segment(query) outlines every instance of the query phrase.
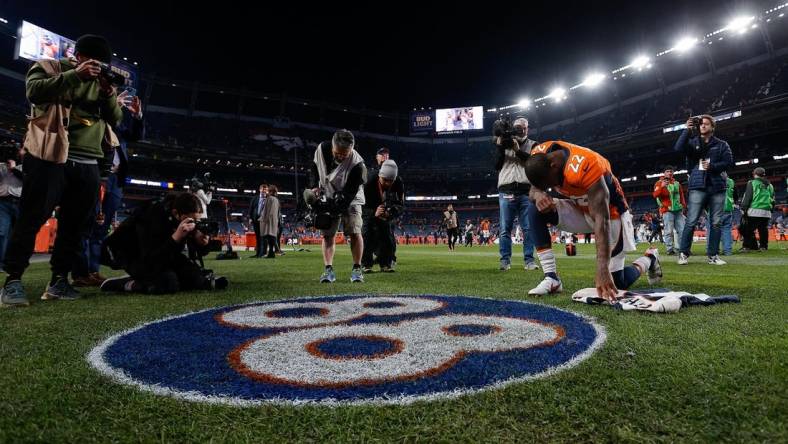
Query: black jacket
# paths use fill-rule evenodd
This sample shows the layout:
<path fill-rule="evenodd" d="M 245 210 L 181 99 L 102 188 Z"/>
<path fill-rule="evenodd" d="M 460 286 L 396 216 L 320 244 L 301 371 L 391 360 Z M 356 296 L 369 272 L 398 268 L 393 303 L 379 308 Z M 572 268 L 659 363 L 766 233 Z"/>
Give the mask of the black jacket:
<path fill-rule="evenodd" d="M 259 206 L 260 196 L 259 191 L 251 200 L 248 208 L 247 217 L 257 223 L 260 215 L 260 210 Z"/>
<path fill-rule="evenodd" d="M 381 194 L 381 190 L 378 185 L 378 177 L 377 173 L 370 177 L 364 187 L 365 203 L 362 209 L 362 217 L 367 218 L 373 218 L 377 207 L 384 203 L 390 208 L 389 221 L 398 218 L 404 210 L 404 183 L 400 177 L 397 178 L 389 189 Z"/>
<path fill-rule="evenodd" d="M 143 268 L 148 272 L 159 272 L 169 269 L 183 253 L 184 243 L 177 243 L 172 237 L 180 222 L 171 215 L 170 198 L 166 198 L 162 201 L 152 201 L 141 205 L 106 239 L 102 263 L 116 269 Z M 191 257 L 202 257 L 208 253 L 208 247 L 201 247 L 187 239 L 186 244 Z"/>
<path fill-rule="evenodd" d="M 686 168 L 689 173 L 688 190 L 703 190 L 709 187 L 716 193 L 725 192 L 727 184 L 720 174 L 734 166 L 732 152 L 727 142 L 712 136 L 704 148 L 698 136 L 693 136 L 685 128 L 674 146 L 674 151 L 682 153 L 686 156 Z M 708 171 L 701 170 L 698 163 L 705 158 L 711 159 Z"/>

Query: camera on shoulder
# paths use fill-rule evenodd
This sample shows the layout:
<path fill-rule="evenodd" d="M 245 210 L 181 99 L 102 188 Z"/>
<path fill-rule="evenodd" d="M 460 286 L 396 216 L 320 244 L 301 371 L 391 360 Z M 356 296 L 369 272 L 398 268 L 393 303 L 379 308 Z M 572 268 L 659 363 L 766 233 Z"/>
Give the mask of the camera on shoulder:
<path fill-rule="evenodd" d="M 523 137 L 525 133 L 523 128 L 513 126 L 511 119 L 507 116 L 500 116 L 499 119 L 494 122 L 493 127 L 493 136 L 501 139 L 501 147 L 507 149 L 515 147 L 515 137 Z"/>

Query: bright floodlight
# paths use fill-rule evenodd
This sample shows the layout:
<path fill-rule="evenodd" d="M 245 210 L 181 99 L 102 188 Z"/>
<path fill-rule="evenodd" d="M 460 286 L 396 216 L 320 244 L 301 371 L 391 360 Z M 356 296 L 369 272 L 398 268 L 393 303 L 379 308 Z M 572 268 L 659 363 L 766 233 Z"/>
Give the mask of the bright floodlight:
<path fill-rule="evenodd" d="M 675 44 L 673 49 L 678 52 L 684 52 L 688 51 L 693 48 L 698 41 L 698 38 L 685 37 L 682 38 Z"/>
<path fill-rule="evenodd" d="M 754 19 L 754 16 L 741 16 L 733 19 L 728 24 L 724 29 L 729 31 L 741 33 L 745 32 L 747 28 Z"/>
<path fill-rule="evenodd" d="M 553 98 L 557 101 L 559 101 L 564 98 L 565 94 L 566 94 L 566 90 L 560 87 L 559 87 L 552 90 L 549 97 Z"/>
<path fill-rule="evenodd" d="M 633 68 L 637 69 L 641 69 L 646 66 L 649 62 L 649 58 L 646 56 L 638 56 L 632 61 L 631 66 Z"/>
<path fill-rule="evenodd" d="M 605 79 L 605 75 L 598 73 L 594 73 L 589 75 L 584 79 L 583 84 L 584 85 L 592 88 L 597 86 Z"/>
<path fill-rule="evenodd" d="M 523 98 L 518 101 L 518 106 L 525 109 L 529 108 L 531 105 L 531 100 L 527 98 Z"/>

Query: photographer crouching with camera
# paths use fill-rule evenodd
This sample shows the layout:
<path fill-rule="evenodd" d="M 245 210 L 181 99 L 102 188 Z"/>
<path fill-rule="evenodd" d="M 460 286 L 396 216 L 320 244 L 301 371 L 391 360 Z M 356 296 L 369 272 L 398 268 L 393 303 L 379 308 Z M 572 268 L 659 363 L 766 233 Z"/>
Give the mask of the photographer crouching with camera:
<path fill-rule="evenodd" d="M 373 260 L 373 254 L 377 254 L 379 264 L 381 272 L 393 272 L 392 262 L 394 257 L 396 243 L 391 223 L 400 216 L 404 208 L 404 184 L 398 176 L 398 166 L 393 160 L 385 160 L 376 173 L 369 178 L 364 188 L 365 201 L 362 212 L 363 222 L 363 227 L 362 231 L 364 244 L 362 263 L 364 272 L 372 272 Z"/>
<path fill-rule="evenodd" d="M 32 66 L 26 76 L 26 95 L 32 106 L 24 146 L 27 151 L 23 161 L 24 173 L 23 187 L 19 205 L 20 215 L 11 237 L 5 260 L 6 281 L 0 295 L 0 305 L 20 306 L 29 304 L 21 279 L 29 263 L 38 230 L 52 213 L 55 206 L 60 205 L 57 236 L 51 260 L 52 277 L 41 299 L 75 300 L 80 296 L 66 278 L 74 265 L 81 240 L 90 229 L 99 191 L 99 173 L 98 160 L 104 157 L 102 143 L 110 127 L 118 124 L 122 118 L 122 112 L 116 98 L 116 89 L 124 80 L 108 68 L 113 54 L 106 38 L 86 34 L 76 41 L 75 58 L 56 60 L 41 60 Z"/>
<path fill-rule="evenodd" d="M 116 269 L 123 269 L 130 275 L 122 277 L 107 279 L 101 286 L 101 291 L 116 292 L 132 292 L 152 294 L 165 294 L 188 290 L 217 290 L 226 288 L 228 284 L 226 277 L 215 277 L 211 270 L 203 269 L 201 258 L 208 253 L 209 236 L 218 232 L 218 225 L 199 219 L 202 204 L 195 195 L 185 192 L 166 196 L 162 201 L 148 202 L 137 208 L 105 241 L 102 253 L 102 263 Z M 189 256 L 183 254 L 185 246 Z"/>
<path fill-rule="evenodd" d="M 708 244 L 708 265 L 723 265 L 727 263 L 719 258 L 719 249 L 723 209 L 725 204 L 727 183 L 722 173 L 733 166 L 732 152 L 727 142 L 713 136 L 717 124 L 711 115 L 689 117 L 686 123 L 686 128 L 681 134 L 674 147 L 674 151 L 684 153 L 689 174 L 687 213 L 686 221 L 680 238 L 678 265 L 686 265 L 690 256 L 694 230 L 703 209 L 707 208 L 711 224 L 710 233 L 707 234 Z"/>
<path fill-rule="evenodd" d="M 494 123 L 493 134 L 497 152 L 496 169 L 499 173 L 498 180 L 500 223 L 500 238 L 499 242 L 500 262 L 500 270 L 505 271 L 511 269 L 512 243 L 511 233 L 516 215 L 522 231 L 523 240 L 524 270 L 535 270 L 539 268 L 534 259 L 534 244 L 529 231 L 528 219 L 526 215 L 527 210 L 530 205 L 529 194 L 531 186 L 525 172 L 525 164 L 530 155 L 531 149 L 537 142 L 528 138 L 528 120 L 521 117 L 511 123 L 508 118 L 501 118 Z"/>
<path fill-rule="evenodd" d="M 343 129 L 335 132 L 331 141 L 324 141 L 317 146 L 309 176 L 309 189 L 304 191 L 304 201 L 315 211 L 314 226 L 323 232 L 322 249 L 325 269 L 320 278 L 320 283 L 333 283 L 336 279 L 333 264 L 335 249 L 335 236 L 338 230 L 341 218 L 344 234 L 349 238 L 353 262 L 350 281 L 354 282 L 364 282 L 361 264 L 363 249 L 361 206 L 365 203 L 363 186 L 366 181 L 366 169 L 363 159 L 354 149 L 355 140 L 351 132 Z"/>

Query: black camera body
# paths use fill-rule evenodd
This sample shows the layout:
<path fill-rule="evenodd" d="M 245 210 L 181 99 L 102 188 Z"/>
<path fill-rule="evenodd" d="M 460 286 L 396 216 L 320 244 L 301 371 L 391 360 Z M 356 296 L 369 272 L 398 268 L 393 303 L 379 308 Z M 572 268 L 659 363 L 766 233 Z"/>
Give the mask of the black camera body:
<path fill-rule="evenodd" d="M 386 192 L 384 193 L 383 204 L 385 213 L 388 215 L 387 220 L 391 221 L 395 219 L 395 216 L 400 206 L 396 199 L 396 193 Z"/>
<path fill-rule="evenodd" d="M 219 231 L 219 226 L 218 222 L 206 219 L 201 219 L 195 222 L 195 231 L 199 231 L 204 234 L 210 236 L 214 236 L 218 235 Z"/>
<path fill-rule="evenodd" d="M 523 130 L 514 127 L 511 120 L 508 116 L 502 116 L 493 123 L 493 137 L 501 137 L 501 146 L 506 149 L 513 148 L 516 137 L 523 137 L 525 134 Z"/>
<path fill-rule="evenodd" d="M 120 86 L 124 85 L 126 80 L 124 76 L 116 72 L 112 71 L 111 67 L 108 63 L 99 62 L 100 66 L 100 76 L 104 78 L 109 83 L 114 86 Z"/>
<path fill-rule="evenodd" d="M 329 229 L 334 219 L 341 213 L 342 204 L 344 197 L 340 193 L 329 199 L 323 192 L 314 202 L 308 203 L 311 209 L 311 213 L 304 218 L 307 224 L 312 223 L 314 228 L 324 230 Z"/>

